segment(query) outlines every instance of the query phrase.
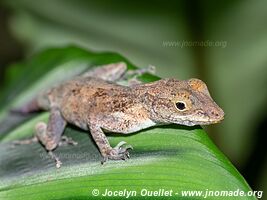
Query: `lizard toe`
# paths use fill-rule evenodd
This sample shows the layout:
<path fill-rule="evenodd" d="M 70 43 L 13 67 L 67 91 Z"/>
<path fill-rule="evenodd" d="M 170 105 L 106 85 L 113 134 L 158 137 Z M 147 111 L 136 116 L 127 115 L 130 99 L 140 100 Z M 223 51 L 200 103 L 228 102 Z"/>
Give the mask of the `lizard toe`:
<path fill-rule="evenodd" d="M 70 137 L 64 136 L 63 137 L 62 135 L 61 140 L 58 145 L 60 146 L 64 146 L 71 145 L 75 146 L 79 143 L 77 142 Z"/>
<path fill-rule="evenodd" d="M 128 160 L 126 159 L 130 158 L 129 150 L 134 148 L 130 145 L 128 145 L 124 147 L 122 146 L 126 144 L 127 143 L 123 141 L 121 142 L 117 145 L 117 146 L 110 150 L 108 154 L 105 156 L 104 157 L 104 161 L 103 159 L 102 164 L 108 160 L 108 159 L 113 160 Z"/>

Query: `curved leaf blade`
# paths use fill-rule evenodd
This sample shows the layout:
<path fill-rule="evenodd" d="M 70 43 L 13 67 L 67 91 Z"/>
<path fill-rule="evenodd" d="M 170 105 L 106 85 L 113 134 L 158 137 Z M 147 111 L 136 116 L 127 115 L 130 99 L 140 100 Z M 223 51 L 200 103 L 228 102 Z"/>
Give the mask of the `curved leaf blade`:
<path fill-rule="evenodd" d="M 80 143 L 76 146 L 69 146 L 57 148 L 55 152 L 61 158 L 63 165 L 60 169 L 56 169 L 53 161 L 47 157 L 46 152 L 40 144 L 23 145 L 13 148 L 10 142 L 13 140 L 33 136 L 33 127 L 37 121 L 46 121 L 49 115 L 45 113 L 32 117 L 15 128 L 11 127 L 2 137 L 0 144 L 0 161 L 1 165 L 0 172 L 0 199 L 86 199 L 94 197 L 92 193 L 96 188 L 99 192 L 98 198 L 102 198 L 106 189 L 113 191 L 118 190 L 136 191 L 138 197 L 143 189 L 154 191 L 164 190 L 173 191 L 172 195 L 173 199 L 182 198 L 182 191 L 234 191 L 238 190 L 246 192 L 252 191 L 244 179 L 225 156 L 215 146 L 201 127 L 168 126 L 153 128 L 129 135 L 123 135 L 115 134 L 109 135 L 109 140 L 112 146 L 123 140 L 132 145 L 134 149 L 131 153 L 131 158 L 125 162 L 121 161 L 110 161 L 104 165 L 100 164 L 101 156 L 90 136 L 85 132 L 69 125 L 64 133 Z M 56 57 L 60 55 L 64 57 L 66 52 L 85 52 L 74 59 L 70 58 L 66 63 L 83 60 L 89 63 L 89 67 L 94 65 L 120 61 L 125 59 L 115 54 L 94 54 L 75 47 L 68 47 L 52 51 L 51 57 L 46 57 L 42 53 L 35 57 L 37 64 L 41 54 L 50 65 L 53 59 L 54 70 L 65 69 L 68 64 L 62 64 L 61 59 L 57 61 Z M 39 77 L 26 83 L 27 87 L 37 84 L 42 85 L 49 77 L 43 78 Z M 233 196 L 225 199 L 255 199 L 255 197 Z M 147 75 L 141 78 L 145 81 L 151 81 L 154 77 Z M 40 59 L 40 68 L 45 71 L 46 65 L 42 65 L 44 60 Z M 189 199 L 202 199 L 203 196 L 194 196 Z M 211 196 L 206 199 L 218 199 L 218 197 Z M 28 90 L 21 90 L 21 96 Z M 28 65 L 30 70 L 35 65 Z M 8 105 L 2 110 L 8 110 Z M 56 58 L 52 57 L 55 52 Z M 156 198 L 147 196 L 146 198 Z"/>

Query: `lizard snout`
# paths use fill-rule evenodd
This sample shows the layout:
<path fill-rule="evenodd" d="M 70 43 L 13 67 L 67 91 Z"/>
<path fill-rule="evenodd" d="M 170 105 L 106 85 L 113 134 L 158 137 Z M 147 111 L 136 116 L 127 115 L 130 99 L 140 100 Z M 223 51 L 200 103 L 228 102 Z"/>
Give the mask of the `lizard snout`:
<path fill-rule="evenodd" d="M 208 110 L 208 115 L 211 121 L 214 121 L 215 123 L 223 120 L 224 119 L 224 115 L 225 115 L 223 110 L 221 108 L 217 107 L 218 108 L 212 108 Z"/>

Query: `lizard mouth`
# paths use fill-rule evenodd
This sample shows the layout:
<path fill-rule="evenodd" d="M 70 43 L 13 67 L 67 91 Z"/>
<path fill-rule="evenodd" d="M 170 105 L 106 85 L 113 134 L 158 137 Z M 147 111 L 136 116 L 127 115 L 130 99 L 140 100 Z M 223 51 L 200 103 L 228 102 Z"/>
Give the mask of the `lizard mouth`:
<path fill-rule="evenodd" d="M 200 114 L 195 120 L 197 124 L 201 125 L 205 125 L 214 124 L 221 122 L 223 120 L 224 120 L 225 113 L 224 112 L 221 108 L 217 108 L 215 109 L 211 109 L 205 112 L 206 113 L 200 112 L 197 113 Z"/>
<path fill-rule="evenodd" d="M 200 125 L 206 125 L 219 123 L 224 120 L 224 116 L 223 116 L 218 119 L 209 119 L 205 120 L 195 121 Z"/>
<path fill-rule="evenodd" d="M 212 119 L 208 118 L 204 119 L 193 119 L 195 120 L 189 119 L 181 119 L 183 120 L 179 122 L 181 123 L 178 122 L 178 124 L 186 125 L 187 126 L 203 125 L 207 125 L 219 123 L 224 119 L 224 116 L 221 117 L 217 119 Z"/>
<path fill-rule="evenodd" d="M 224 120 L 222 119 L 224 118 L 217 120 L 211 120 L 199 122 L 201 126 L 202 125 L 206 125 L 219 123 Z M 201 125 L 201 123 L 202 123 L 202 124 Z"/>

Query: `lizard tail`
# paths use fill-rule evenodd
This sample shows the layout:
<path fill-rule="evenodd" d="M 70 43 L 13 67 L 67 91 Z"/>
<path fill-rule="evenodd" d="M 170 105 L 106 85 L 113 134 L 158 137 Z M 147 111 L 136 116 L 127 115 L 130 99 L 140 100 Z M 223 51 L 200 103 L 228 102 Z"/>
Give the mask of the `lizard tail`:
<path fill-rule="evenodd" d="M 40 111 L 42 110 L 38 103 L 37 98 L 35 98 L 33 99 L 21 107 L 12 109 L 9 111 L 12 113 L 26 114 Z"/>

